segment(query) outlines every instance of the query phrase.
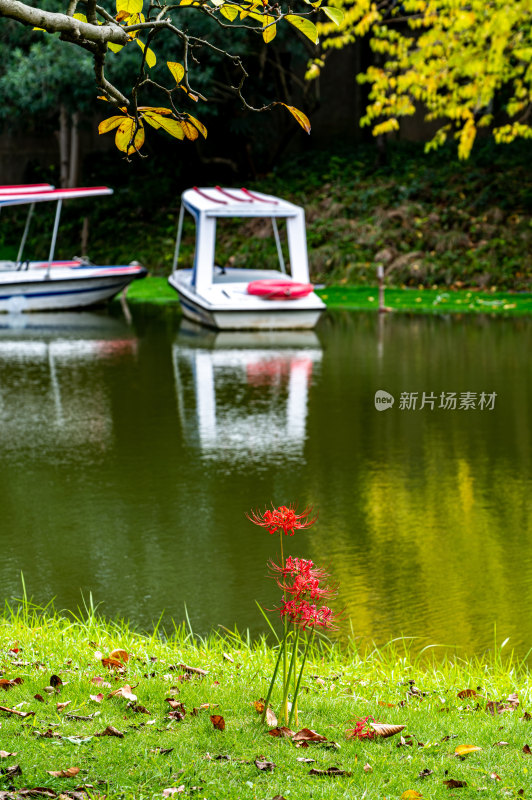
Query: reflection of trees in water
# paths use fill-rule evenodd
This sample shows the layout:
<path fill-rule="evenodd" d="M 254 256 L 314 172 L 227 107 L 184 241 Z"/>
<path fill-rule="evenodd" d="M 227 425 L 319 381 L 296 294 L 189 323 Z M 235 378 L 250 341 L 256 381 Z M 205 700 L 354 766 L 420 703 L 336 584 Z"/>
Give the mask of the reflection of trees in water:
<path fill-rule="evenodd" d="M 313 394 L 313 404 L 326 385 L 334 402 L 328 423 L 328 447 L 309 448 L 312 479 L 310 494 L 320 511 L 322 534 L 312 538 L 312 555 L 320 561 L 329 559 L 356 633 L 381 643 L 403 632 L 477 652 L 492 643 L 494 622 L 502 640 L 508 635 L 521 650 L 532 632 L 515 613 L 517 571 L 520 598 L 526 603 L 532 593 L 532 565 L 526 554 L 532 535 L 531 513 L 531 374 L 525 367 L 531 326 L 520 321 L 489 324 L 484 320 L 387 318 L 381 336 L 382 360 L 376 358 L 375 339 L 368 330 L 358 337 L 332 336 L 326 352 L 334 351 L 335 367 L 324 358 L 322 382 Z M 494 411 L 399 411 L 396 403 L 401 391 L 449 391 L 498 392 Z M 373 406 L 374 391 L 383 388 L 396 397 L 395 409 L 378 413 Z M 312 415 L 308 441 L 317 441 Z"/>

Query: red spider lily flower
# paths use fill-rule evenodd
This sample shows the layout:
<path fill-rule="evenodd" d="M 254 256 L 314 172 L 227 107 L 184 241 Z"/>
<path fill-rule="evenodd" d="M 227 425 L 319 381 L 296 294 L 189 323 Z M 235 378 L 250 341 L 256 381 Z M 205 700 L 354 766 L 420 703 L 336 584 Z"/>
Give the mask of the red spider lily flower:
<path fill-rule="evenodd" d="M 351 729 L 347 731 L 347 736 L 350 740 L 352 738 L 365 739 L 371 739 L 375 738 L 376 734 L 367 723 L 376 721 L 371 717 L 365 717 L 367 718 L 362 718 L 357 721 L 355 728 Z"/>
<path fill-rule="evenodd" d="M 281 573 L 285 577 L 291 576 L 295 578 L 299 576 L 309 579 L 314 578 L 320 580 L 329 576 L 323 569 L 316 567 L 312 561 L 288 556 L 283 567 L 276 564 L 270 559 L 269 566 L 272 571 Z"/>
<path fill-rule="evenodd" d="M 312 507 L 307 508 L 299 515 L 293 506 L 281 506 L 271 511 L 267 510 L 262 514 L 258 511 L 253 511 L 246 516 L 255 524 L 265 528 L 272 534 L 281 529 L 285 535 L 293 535 L 295 531 L 310 527 L 316 521 L 316 516 L 312 517 Z"/>
<path fill-rule="evenodd" d="M 330 629 L 336 629 L 334 622 L 334 613 L 330 608 L 323 606 L 319 608 L 305 600 L 291 600 L 284 602 L 280 610 L 281 617 L 287 616 L 293 623 L 303 629 L 310 628 L 314 629 L 319 627 Z"/>

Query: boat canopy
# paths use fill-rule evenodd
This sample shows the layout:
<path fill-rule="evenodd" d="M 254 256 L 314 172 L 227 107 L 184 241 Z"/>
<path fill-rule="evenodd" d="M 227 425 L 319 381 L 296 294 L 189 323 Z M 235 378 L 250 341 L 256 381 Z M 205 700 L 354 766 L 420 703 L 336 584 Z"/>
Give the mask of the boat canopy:
<path fill-rule="evenodd" d="M 39 202 L 48 202 L 105 195 L 111 195 L 114 191 L 107 187 L 102 186 L 98 187 L 79 188 L 63 189 L 44 189 L 40 188 L 36 190 L 30 187 L 22 188 L 18 191 L 13 192 L 5 190 L 9 187 L 0 187 L 0 207 L 15 205 L 27 205 Z"/>
<path fill-rule="evenodd" d="M 57 202 L 48 261 L 51 265 L 54 259 L 55 248 L 63 200 L 92 197 L 113 194 L 113 190 L 106 186 L 78 188 L 56 189 L 47 184 L 33 184 L 35 185 L 5 186 L 0 186 L 0 210 L 5 206 L 28 205 L 29 209 L 15 265 L 22 265 L 22 256 L 28 233 L 35 203 L 44 202 Z"/>
<path fill-rule="evenodd" d="M 304 209 L 280 198 L 243 188 L 237 189 L 216 186 L 205 188 L 194 187 L 183 192 L 178 227 L 173 267 L 173 272 L 177 268 L 184 209 L 193 215 L 196 225 L 196 244 L 192 283 L 197 292 L 201 292 L 211 286 L 215 261 L 216 218 L 271 218 L 282 270 L 284 271 L 284 265 L 276 221 L 280 218 L 286 220 L 288 247 L 292 280 L 306 284 L 309 279 L 309 272 L 306 241 Z"/>

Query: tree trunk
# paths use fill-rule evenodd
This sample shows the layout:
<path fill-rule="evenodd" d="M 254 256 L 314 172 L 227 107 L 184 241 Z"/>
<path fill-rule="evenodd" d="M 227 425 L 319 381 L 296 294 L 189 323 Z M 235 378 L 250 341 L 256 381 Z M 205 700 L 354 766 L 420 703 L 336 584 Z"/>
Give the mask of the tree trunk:
<path fill-rule="evenodd" d="M 67 111 L 64 105 L 61 105 L 60 110 L 59 123 L 60 121 L 59 138 L 60 162 L 60 183 L 62 188 L 67 188 L 69 184 L 69 119 Z"/>
<path fill-rule="evenodd" d="M 71 119 L 70 144 L 70 160 L 69 169 L 68 186 L 71 188 L 76 186 L 79 180 L 79 112 L 74 112 Z"/>

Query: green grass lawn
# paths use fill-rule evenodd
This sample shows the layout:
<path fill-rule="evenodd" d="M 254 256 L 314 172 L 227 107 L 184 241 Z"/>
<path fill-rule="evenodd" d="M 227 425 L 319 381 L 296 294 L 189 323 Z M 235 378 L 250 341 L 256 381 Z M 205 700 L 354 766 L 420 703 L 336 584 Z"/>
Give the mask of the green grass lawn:
<path fill-rule="evenodd" d="M 269 734 L 273 727 L 263 726 L 253 703 L 265 695 L 276 652 L 263 641 L 253 643 L 235 633 L 199 639 L 178 626 L 170 636 L 136 634 L 123 622 L 104 622 L 90 610 L 80 617 L 39 610 L 26 603 L 14 610 L 7 607 L 0 622 L 0 662 L 2 694 L 0 712 L 0 798 L 33 797 L 66 798 L 160 798 L 177 795 L 215 800 L 254 800 L 324 798 L 449 798 L 452 785 L 460 798 L 498 798 L 531 796 L 532 686 L 526 667 L 511 659 L 504 662 L 498 649 L 481 660 L 465 661 L 454 655 L 431 661 L 427 652 L 416 657 L 402 642 L 378 650 L 360 654 L 353 643 L 343 649 L 326 643 L 312 651 L 300 697 L 297 731 L 307 728 L 319 733 L 324 740 L 304 746 Z M 389 738 L 349 739 L 358 719 L 366 717 L 405 729 Z M 117 648 L 128 654 L 127 662 L 121 654 L 115 667 L 104 660 Z M 218 729 L 210 718 L 215 717 L 223 717 L 225 730 Z M 271 707 L 278 712 L 279 697 L 274 691 Z M 479 748 L 460 756 L 463 746 Z"/>
<path fill-rule="evenodd" d="M 486 292 L 464 290 L 455 290 L 451 291 L 428 289 L 412 289 L 386 288 L 385 293 L 385 306 L 394 312 L 447 314 L 448 313 L 478 313 L 507 316 L 532 315 L 532 293 Z M 328 307 L 358 310 L 378 310 L 378 291 L 376 287 L 331 286 L 317 291 Z M 128 290 L 127 299 L 133 303 L 146 303 L 164 305 L 179 305 L 176 291 L 168 285 L 166 278 L 151 276 L 143 280 L 134 282 Z"/>

